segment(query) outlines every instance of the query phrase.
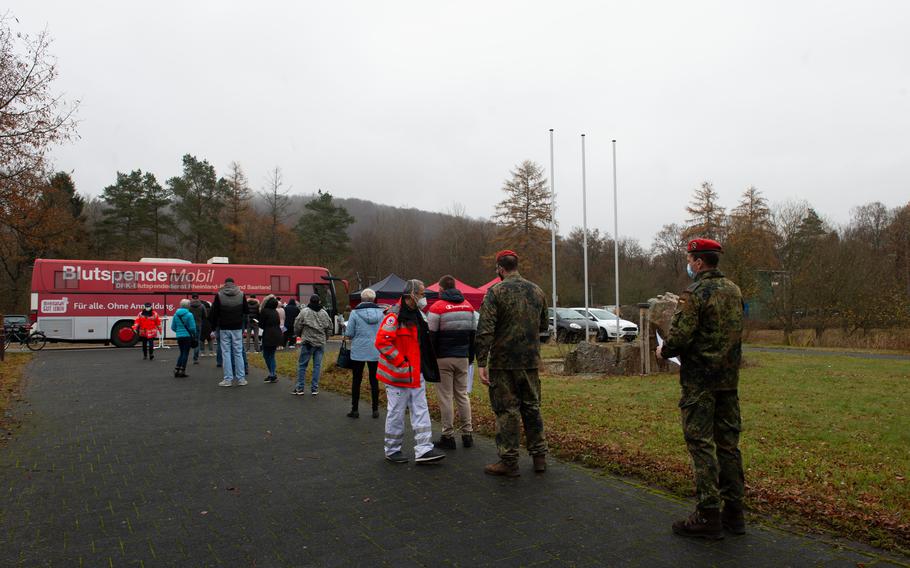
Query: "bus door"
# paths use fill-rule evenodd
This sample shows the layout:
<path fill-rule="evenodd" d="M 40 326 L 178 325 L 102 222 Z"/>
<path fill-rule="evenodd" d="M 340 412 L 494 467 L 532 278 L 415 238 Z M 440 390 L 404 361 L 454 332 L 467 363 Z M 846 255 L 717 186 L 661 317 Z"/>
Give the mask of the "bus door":
<path fill-rule="evenodd" d="M 323 306 L 333 321 L 333 334 L 338 336 L 342 331 L 342 320 L 338 312 L 333 282 L 324 283 L 302 283 L 297 285 L 297 289 L 298 297 L 302 305 L 306 305 L 309 301 L 310 296 L 316 294 L 319 296 Z"/>

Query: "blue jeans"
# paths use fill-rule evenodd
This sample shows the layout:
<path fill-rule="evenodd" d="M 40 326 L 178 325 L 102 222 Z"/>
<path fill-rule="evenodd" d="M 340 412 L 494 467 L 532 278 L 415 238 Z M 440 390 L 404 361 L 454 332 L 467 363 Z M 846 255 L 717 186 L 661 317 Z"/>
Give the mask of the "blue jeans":
<path fill-rule="evenodd" d="M 267 367 L 269 376 L 272 377 L 276 376 L 276 351 L 277 347 L 262 347 L 261 350 L 263 358 Z"/>
<path fill-rule="evenodd" d="M 179 353 L 176 364 L 176 367 L 185 369 L 191 347 L 192 337 L 179 337 L 177 341 L 179 349 Z"/>
<path fill-rule="evenodd" d="M 228 381 L 238 380 L 245 377 L 245 371 L 242 341 L 242 330 L 219 330 L 219 344 L 223 362 L 224 379 Z"/>
<path fill-rule="evenodd" d="M 219 331 L 219 348 L 217 349 L 216 362 L 216 366 L 223 367 L 223 355 L 221 345 L 222 344 Z M 246 349 L 244 347 L 242 350 L 243 358 L 244 374 L 245 376 L 249 374 L 249 369 Z"/>
<path fill-rule="evenodd" d="M 324 351 L 324 346 L 310 346 L 302 342 L 298 362 L 298 375 L 296 388 L 300 390 L 305 389 L 307 369 L 311 356 L 313 360 L 313 369 L 311 385 L 311 393 L 318 390 L 319 379 Z"/>

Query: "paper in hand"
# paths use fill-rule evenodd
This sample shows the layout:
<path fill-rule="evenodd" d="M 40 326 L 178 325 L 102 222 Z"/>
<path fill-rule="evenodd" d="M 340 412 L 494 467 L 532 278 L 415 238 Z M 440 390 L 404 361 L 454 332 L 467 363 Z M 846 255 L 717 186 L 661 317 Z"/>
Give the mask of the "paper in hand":
<path fill-rule="evenodd" d="M 659 332 L 655 331 L 656 341 L 657 339 L 658 346 L 662 346 L 664 342 L 659 333 Z M 678 357 L 674 357 L 667 359 L 667 360 L 672 362 L 681 367 L 681 363 Z"/>

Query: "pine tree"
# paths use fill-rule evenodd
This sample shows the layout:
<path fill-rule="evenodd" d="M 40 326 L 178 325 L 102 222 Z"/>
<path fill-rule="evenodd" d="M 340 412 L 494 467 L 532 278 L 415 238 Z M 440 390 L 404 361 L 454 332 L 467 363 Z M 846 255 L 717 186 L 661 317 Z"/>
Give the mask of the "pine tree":
<path fill-rule="evenodd" d="M 522 268 L 527 272 L 545 267 L 550 238 L 550 224 L 552 220 L 552 202 L 547 180 L 544 175 L 544 170 L 532 161 L 526 160 L 510 172 L 512 177 L 504 183 L 503 189 L 507 196 L 496 206 L 495 220 L 498 226 L 496 241 L 498 246 L 515 250 L 522 260 Z"/>
<path fill-rule="evenodd" d="M 180 230 L 181 241 L 192 253 L 193 261 L 201 261 L 206 255 L 217 252 L 224 239 L 225 229 L 220 219 L 226 199 L 226 184 L 218 182 L 214 168 L 205 160 L 200 160 L 188 154 L 183 157 L 183 176 L 168 179 L 168 185 L 176 198 L 174 209 L 176 216 L 181 223 Z"/>
<path fill-rule="evenodd" d="M 176 225 L 173 219 L 168 213 L 168 209 L 173 203 L 173 194 L 170 188 L 161 186 L 154 175 L 147 171 L 142 177 L 142 182 L 140 188 L 141 193 L 138 205 L 140 210 L 139 221 L 143 235 L 149 239 L 152 244 L 152 249 L 154 256 L 158 257 L 162 255 L 164 237 L 173 233 Z"/>
<path fill-rule="evenodd" d="M 687 226 L 685 230 L 685 236 L 689 239 L 698 237 L 715 239 L 719 241 L 723 240 L 726 217 L 725 209 L 718 204 L 718 195 L 710 182 L 705 181 L 695 191 L 692 200 L 686 210 L 690 217 L 687 221 Z"/>
<path fill-rule="evenodd" d="M 122 259 L 133 260 L 134 254 L 140 242 L 143 215 L 141 207 L 143 192 L 143 174 L 141 170 L 134 170 L 128 174 L 117 172 L 115 183 L 103 189 L 101 198 L 105 205 L 99 230 L 106 249 L 118 251 Z"/>
<path fill-rule="evenodd" d="M 355 220 L 343 206 L 335 205 L 331 193 L 319 190 L 316 197 L 304 206 L 305 210 L 296 224 L 295 231 L 298 236 L 304 261 L 319 266 L 325 266 L 339 270 L 344 264 L 350 251 L 347 229 Z"/>

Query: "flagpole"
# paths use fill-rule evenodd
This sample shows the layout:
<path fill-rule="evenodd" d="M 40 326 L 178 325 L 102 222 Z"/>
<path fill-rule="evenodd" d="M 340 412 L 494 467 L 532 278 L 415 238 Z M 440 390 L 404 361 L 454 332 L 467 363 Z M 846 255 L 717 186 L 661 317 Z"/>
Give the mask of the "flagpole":
<path fill-rule="evenodd" d="M 585 151 L 585 134 L 581 134 L 582 179 L 583 205 L 583 245 L 584 279 L 585 319 L 585 341 L 589 342 L 589 325 L 590 321 L 589 304 L 589 290 L 587 234 L 586 207 L 586 174 Z"/>
<path fill-rule="evenodd" d="M 552 275 L 552 300 L 553 316 L 552 321 L 554 334 L 556 330 L 556 319 L 557 291 L 556 268 L 556 222 L 555 218 L 556 210 L 555 185 L 554 156 L 554 129 L 549 129 L 550 137 L 550 165 L 551 215 L 551 253 Z"/>
<path fill-rule="evenodd" d="M 618 208 L 616 158 L 616 140 L 612 139 L 613 175 L 614 219 L 614 268 L 615 278 L 616 332 L 617 342 L 619 341 L 620 327 L 620 308 L 619 285 L 619 253 Z"/>

